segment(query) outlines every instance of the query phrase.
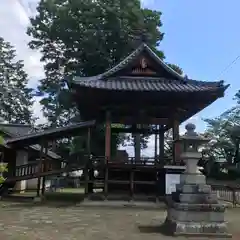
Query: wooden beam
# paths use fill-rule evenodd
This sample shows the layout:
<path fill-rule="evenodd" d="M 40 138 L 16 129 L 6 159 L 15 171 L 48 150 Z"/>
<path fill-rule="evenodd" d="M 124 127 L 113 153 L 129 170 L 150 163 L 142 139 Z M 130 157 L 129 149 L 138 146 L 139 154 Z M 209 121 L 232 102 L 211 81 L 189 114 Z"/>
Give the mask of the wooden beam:
<path fill-rule="evenodd" d="M 149 134 L 158 134 L 164 131 L 164 129 L 160 128 L 162 129 L 156 129 L 158 130 L 152 129 L 140 128 L 140 129 L 132 127 L 130 128 L 121 128 L 113 127 L 115 128 L 111 128 L 111 132 L 114 133 L 132 133 Z"/>
<path fill-rule="evenodd" d="M 131 104 L 126 104 L 110 105 L 102 106 L 101 109 L 105 111 L 111 109 L 111 112 L 114 113 L 114 111 L 118 111 L 126 109 L 132 109 L 136 114 L 139 110 L 140 112 L 142 111 L 146 112 L 147 110 L 152 111 L 167 110 L 171 109 L 174 111 L 187 111 L 187 109 L 192 105 L 190 104 L 186 104 L 185 102 L 181 104 L 183 105 L 179 104 L 159 105 L 158 103 L 155 105 L 145 104 L 147 105 Z"/>
<path fill-rule="evenodd" d="M 160 125 L 168 125 L 169 123 L 169 118 L 154 118 L 144 117 L 146 118 L 142 119 L 142 122 L 139 121 L 141 120 L 136 118 L 130 117 L 122 117 L 122 118 L 118 120 L 114 119 L 112 119 L 112 123 L 118 123 L 127 125 L 142 124 Z"/>

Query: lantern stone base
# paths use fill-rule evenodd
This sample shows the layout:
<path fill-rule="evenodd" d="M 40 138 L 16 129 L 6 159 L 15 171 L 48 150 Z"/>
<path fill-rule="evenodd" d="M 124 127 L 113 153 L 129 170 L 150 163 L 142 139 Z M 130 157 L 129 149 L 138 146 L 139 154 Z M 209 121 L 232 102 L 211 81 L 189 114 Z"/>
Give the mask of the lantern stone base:
<path fill-rule="evenodd" d="M 207 237 L 223 237 L 227 238 L 232 236 L 227 232 L 227 224 L 224 220 L 225 205 L 218 203 L 216 194 L 211 193 L 211 187 L 205 184 L 198 185 L 194 184 L 181 184 L 177 186 L 177 191 L 172 194 L 172 198 L 167 202 L 168 208 L 167 213 L 167 217 L 164 224 L 164 229 L 172 235 L 198 236 Z"/>
<path fill-rule="evenodd" d="M 231 234 L 227 233 L 227 228 L 226 223 L 219 223 L 199 222 L 187 222 L 172 220 L 167 218 L 164 224 L 164 228 L 173 235 L 176 236 L 198 237 L 222 238 L 231 238 L 232 236 Z"/>

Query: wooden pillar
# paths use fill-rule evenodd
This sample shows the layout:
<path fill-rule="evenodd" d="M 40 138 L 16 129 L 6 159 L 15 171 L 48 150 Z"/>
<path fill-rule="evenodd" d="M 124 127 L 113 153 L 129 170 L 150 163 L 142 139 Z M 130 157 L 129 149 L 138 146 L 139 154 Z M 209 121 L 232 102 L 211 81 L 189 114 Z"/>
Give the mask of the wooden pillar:
<path fill-rule="evenodd" d="M 111 118 L 110 118 L 111 116 L 109 111 L 107 111 L 106 114 L 106 123 L 105 140 L 105 153 L 106 161 L 109 161 L 111 156 Z"/>
<path fill-rule="evenodd" d="M 91 130 L 92 129 L 88 128 L 87 137 L 87 156 L 84 163 L 84 170 L 83 168 L 84 176 L 84 180 L 85 184 L 84 182 L 85 188 L 85 197 L 88 197 L 89 191 L 91 192 L 92 189 L 91 188 L 89 181 L 89 171 L 91 167 L 92 164 L 89 163 L 92 163 L 91 148 L 90 150 L 91 141 L 90 143 L 91 137 Z"/>
<path fill-rule="evenodd" d="M 161 160 L 164 159 L 164 131 L 163 129 L 160 133 L 159 131 L 159 156 Z"/>
<path fill-rule="evenodd" d="M 154 136 L 155 138 L 154 151 L 155 165 L 157 160 L 157 154 L 158 156 L 157 151 L 158 145 L 157 141 L 158 137 L 157 139 L 158 134 L 156 132 Z M 155 127 L 156 131 L 158 128 L 157 124 Z"/>
<path fill-rule="evenodd" d="M 89 126 L 87 136 L 87 149 L 88 157 L 90 157 L 91 153 L 91 129 Z"/>
<path fill-rule="evenodd" d="M 45 147 L 43 157 L 44 155 L 44 161 L 42 161 L 42 170 L 44 173 L 47 169 L 47 160 L 46 162 L 47 158 L 48 146 L 45 142 L 44 148 Z M 41 194 L 44 195 L 45 191 L 45 186 L 46 178 L 44 175 L 42 178 L 42 190 Z"/>
<path fill-rule="evenodd" d="M 41 177 L 40 175 L 42 171 L 42 162 L 43 156 L 44 144 L 42 140 L 41 142 L 40 157 L 38 165 L 38 173 L 39 177 L 38 175 L 37 190 L 37 197 L 40 197 L 41 183 Z"/>
<path fill-rule="evenodd" d="M 173 125 L 173 139 L 174 143 L 173 144 L 173 158 L 174 164 L 179 165 L 180 165 L 180 143 L 179 141 L 175 142 L 175 141 L 179 139 L 179 121 L 175 119 L 174 118 Z"/>
<path fill-rule="evenodd" d="M 140 133 L 137 132 L 132 135 L 134 140 L 134 163 L 139 162 L 141 159 L 141 145 L 140 147 L 141 138 Z M 141 128 L 141 124 L 136 124 L 135 123 L 134 128 L 139 129 Z"/>
<path fill-rule="evenodd" d="M 134 171 L 135 170 L 131 169 L 130 176 L 130 196 L 133 201 L 134 198 Z"/>
<path fill-rule="evenodd" d="M 88 189 L 89 176 L 88 171 L 88 164 L 85 164 L 84 170 L 84 174 L 85 186 L 85 197 L 87 197 L 89 192 Z"/>
<path fill-rule="evenodd" d="M 107 199 L 108 193 L 108 171 L 109 171 L 108 167 L 108 163 L 106 163 L 105 167 L 105 171 L 104 186 L 104 191 L 105 199 Z"/>
<path fill-rule="evenodd" d="M 94 159 L 92 158 L 91 151 L 91 128 L 88 128 L 87 137 L 87 148 L 88 156 L 86 164 L 87 165 L 87 169 L 86 174 L 88 174 L 88 191 L 89 193 L 93 193 L 93 188 L 94 182 L 93 184 L 94 178 L 94 174 L 93 161 Z"/>
<path fill-rule="evenodd" d="M 44 147 L 45 147 L 44 151 L 45 150 L 43 155 L 44 159 L 44 161 L 42 161 L 42 170 L 44 173 L 47 169 L 47 157 L 48 147 L 46 143 Z M 42 178 L 42 196 L 43 196 L 45 192 L 46 178 L 44 175 Z"/>
<path fill-rule="evenodd" d="M 109 171 L 108 167 L 108 163 L 111 157 L 111 116 L 110 111 L 107 111 L 106 114 L 106 123 L 105 140 L 105 169 L 104 186 L 104 191 L 105 199 L 107 199 L 108 191 L 108 175 Z"/>

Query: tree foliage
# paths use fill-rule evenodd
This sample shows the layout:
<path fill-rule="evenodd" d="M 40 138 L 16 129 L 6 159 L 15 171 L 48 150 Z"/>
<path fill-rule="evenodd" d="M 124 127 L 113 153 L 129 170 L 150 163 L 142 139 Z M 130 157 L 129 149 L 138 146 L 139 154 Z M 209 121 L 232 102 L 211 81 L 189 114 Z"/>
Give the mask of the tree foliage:
<path fill-rule="evenodd" d="M 178 66 L 177 65 L 168 63 L 168 66 L 173 69 L 173 70 L 181 75 L 183 74 L 183 70 Z"/>
<path fill-rule="evenodd" d="M 213 140 L 208 144 L 207 149 L 207 153 L 211 158 L 213 162 L 221 158 L 227 160 L 228 165 L 236 165 L 240 160 L 239 150 L 240 132 L 240 91 L 235 95 L 236 105 L 223 113 L 218 117 L 214 119 L 205 119 L 205 122 L 209 125 L 206 131 L 206 135 L 210 137 Z"/>
<path fill-rule="evenodd" d="M 70 76 L 74 75 L 85 76 L 90 76 L 99 74 L 114 66 L 136 48 L 140 43 L 142 32 L 147 32 L 147 44 L 155 51 L 157 55 L 164 59 L 164 52 L 157 50 L 157 48 L 164 35 L 160 29 L 162 25 L 161 18 L 161 12 L 141 8 L 140 0 L 99 0 L 95 1 L 91 0 L 41 0 L 37 8 L 38 14 L 31 19 L 31 25 L 26 33 L 34 39 L 29 44 L 30 48 L 40 50 L 42 54 L 42 59 L 45 63 L 45 71 L 46 77 L 40 81 L 39 91 L 44 95 L 41 104 L 43 105 L 44 115 L 48 118 L 50 125 L 55 126 L 68 124 L 74 118 L 76 119 L 77 110 L 72 101 L 63 76 Z M 181 72 L 181 69 L 177 67 L 174 69 Z"/>
<path fill-rule="evenodd" d="M 2 162 L 0 162 L 0 184 L 2 184 L 5 180 L 4 176 L 3 175 L 4 173 L 8 171 L 7 164 Z M 0 145 L 3 145 L 4 144 L 4 140 L 2 136 L 0 136 Z M 0 156 L 1 158 L 3 157 L 2 154 L 2 152 Z"/>
<path fill-rule="evenodd" d="M 5 179 L 3 175 L 4 173 L 8 171 L 7 164 L 5 163 L 0 163 L 0 184 L 2 184 L 5 180 Z"/>
<path fill-rule="evenodd" d="M 1 120 L 6 121 L 10 123 L 31 123 L 33 119 L 32 118 L 32 112 L 29 110 L 32 105 L 32 90 L 27 87 L 28 77 L 24 69 L 23 61 L 16 60 L 16 51 L 11 44 L 0 37 L 0 114 Z"/>

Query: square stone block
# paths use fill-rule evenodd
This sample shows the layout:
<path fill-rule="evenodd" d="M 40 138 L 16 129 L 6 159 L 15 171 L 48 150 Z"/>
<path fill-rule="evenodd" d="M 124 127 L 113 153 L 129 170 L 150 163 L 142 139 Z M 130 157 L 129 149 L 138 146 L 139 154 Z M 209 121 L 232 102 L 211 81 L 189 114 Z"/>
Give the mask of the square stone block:
<path fill-rule="evenodd" d="M 219 223 L 191 222 L 187 222 L 175 221 L 167 218 L 163 226 L 165 230 L 166 231 L 171 234 L 175 236 L 199 237 L 209 237 L 210 239 L 215 238 L 219 239 L 220 238 L 230 238 L 233 236 L 232 235 L 228 233 L 227 226 L 226 222 Z"/>
<path fill-rule="evenodd" d="M 218 201 L 217 194 L 215 193 L 208 194 L 202 193 L 194 193 L 196 194 L 190 193 L 180 193 L 179 196 L 179 201 L 183 203 L 204 204 L 209 204 L 218 203 Z"/>
<path fill-rule="evenodd" d="M 202 184 L 197 184 L 199 185 L 193 184 L 178 184 L 176 187 L 177 191 L 184 193 L 211 193 L 211 187 L 210 185 Z"/>
<path fill-rule="evenodd" d="M 199 211 L 198 212 L 194 211 L 188 211 L 190 210 L 184 211 L 186 210 L 180 210 L 172 208 L 169 208 L 168 211 L 168 215 L 167 213 L 168 219 L 169 219 L 173 221 L 188 222 L 203 222 L 208 223 L 216 222 L 214 223 L 220 222 L 218 223 L 224 222 L 224 212 L 217 212 L 207 211 L 203 212 Z"/>
<path fill-rule="evenodd" d="M 226 208 L 226 206 L 227 205 L 218 203 L 214 204 L 196 204 L 182 203 L 178 202 L 168 201 L 168 206 L 169 208 L 173 208 L 177 210 L 188 211 L 193 211 L 197 213 L 198 212 L 225 212 Z"/>
<path fill-rule="evenodd" d="M 199 184 L 206 185 L 206 180 L 204 175 L 200 174 L 182 174 L 180 177 L 180 183 L 185 184 L 183 185 L 188 184 L 197 185 Z"/>

